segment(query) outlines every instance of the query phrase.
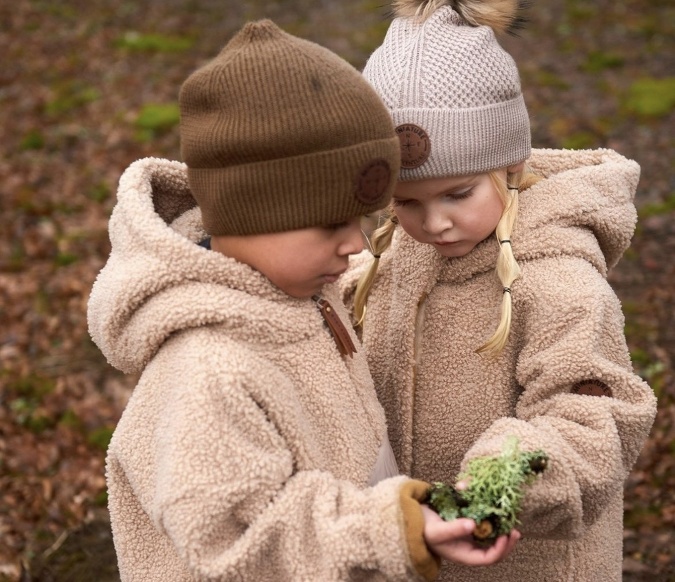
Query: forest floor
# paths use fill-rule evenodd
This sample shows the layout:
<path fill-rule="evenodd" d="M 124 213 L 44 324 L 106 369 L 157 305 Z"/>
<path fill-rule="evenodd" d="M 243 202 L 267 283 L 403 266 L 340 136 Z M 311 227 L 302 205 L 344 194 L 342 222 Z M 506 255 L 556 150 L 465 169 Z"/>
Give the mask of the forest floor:
<path fill-rule="evenodd" d="M 248 20 L 268 16 L 290 32 L 326 45 L 360 68 L 387 31 L 387 9 L 380 0 L 280 0 L 276 1 L 156 0 L 105 2 L 101 0 L 17 0 L 0 6 L 0 333 L 0 581 L 118 581 L 107 515 L 104 469 L 105 449 L 135 381 L 111 369 L 88 337 L 85 309 L 91 285 L 109 253 L 107 226 L 120 173 L 135 159 L 151 156 L 179 159 L 177 88 L 192 70 L 214 56 L 235 30 Z M 642 164 L 642 176 L 636 199 L 640 218 L 633 244 L 610 278 L 626 314 L 626 332 L 636 370 L 651 384 L 659 398 L 658 415 L 651 435 L 626 485 L 624 581 L 675 581 L 675 174 L 673 148 L 675 121 L 675 8 L 669 0 L 566 1 L 534 4 L 528 12 L 530 22 L 518 38 L 505 38 L 504 44 L 517 60 L 532 121 L 534 147 L 612 148 Z"/>

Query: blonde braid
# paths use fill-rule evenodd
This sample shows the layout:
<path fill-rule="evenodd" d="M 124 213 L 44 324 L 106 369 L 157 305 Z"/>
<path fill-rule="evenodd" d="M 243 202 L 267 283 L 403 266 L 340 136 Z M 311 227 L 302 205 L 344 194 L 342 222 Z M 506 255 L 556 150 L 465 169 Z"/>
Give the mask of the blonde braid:
<path fill-rule="evenodd" d="M 510 331 L 512 316 L 512 298 L 511 287 L 514 281 L 520 277 L 520 268 L 514 256 L 510 239 L 517 219 L 519 191 L 526 189 L 541 179 L 527 168 L 521 173 L 510 174 L 507 178 L 511 184 L 518 184 L 514 187 L 509 187 L 500 176 L 495 173 L 489 174 L 499 194 L 504 202 L 504 210 L 495 231 L 496 236 L 500 246 L 496 267 L 497 275 L 503 287 L 500 323 L 493 335 L 485 344 L 476 350 L 477 353 L 485 353 L 491 356 L 497 356 L 503 349 L 507 342 Z"/>
<path fill-rule="evenodd" d="M 389 248 L 396 225 L 393 213 L 390 208 L 383 215 L 385 221 L 383 225 L 374 230 L 370 238 L 370 249 L 373 255 L 373 260 L 369 267 L 360 277 L 356 287 L 354 299 L 354 317 L 356 321 L 356 325 L 362 327 L 365 319 L 366 311 L 366 303 L 376 275 L 379 264 L 380 255 Z"/>

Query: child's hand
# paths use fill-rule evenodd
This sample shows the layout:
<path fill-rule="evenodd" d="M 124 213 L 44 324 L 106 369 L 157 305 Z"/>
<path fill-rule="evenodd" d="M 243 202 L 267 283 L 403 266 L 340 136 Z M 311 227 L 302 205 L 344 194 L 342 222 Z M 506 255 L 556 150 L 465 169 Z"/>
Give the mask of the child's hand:
<path fill-rule="evenodd" d="M 421 505 L 425 520 L 424 537 L 430 551 L 443 559 L 470 566 L 483 566 L 493 564 L 507 557 L 522 534 L 513 529 L 508 536 L 500 536 L 490 547 L 481 547 L 476 545 L 471 535 L 475 527 L 475 522 L 469 519 L 461 518 L 448 522 L 444 521 L 431 509 L 425 505 Z"/>

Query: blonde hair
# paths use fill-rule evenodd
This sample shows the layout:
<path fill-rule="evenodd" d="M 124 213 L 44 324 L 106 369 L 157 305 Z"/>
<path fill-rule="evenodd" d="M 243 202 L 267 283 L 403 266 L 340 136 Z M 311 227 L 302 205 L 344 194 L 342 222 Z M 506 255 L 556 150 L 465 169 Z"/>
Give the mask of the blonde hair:
<path fill-rule="evenodd" d="M 490 339 L 475 351 L 495 357 L 502 351 L 507 342 L 511 326 L 512 308 L 511 285 L 520 275 L 520 269 L 513 253 L 510 238 L 514 228 L 518 212 L 518 194 L 542 179 L 526 168 L 521 172 L 509 174 L 506 182 L 498 172 L 490 172 L 489 175 L 502 201 L 504 208 L 495 232 L 499 245 L 499 252 L 496 265 L 496 273 L 504 289 L 502 299 L 500 323 Z M 354 299 L 354 315 L 358 325 L 363 326 L 366 314 L 366 303 L 377 272 L 381 254 L 389 248 L 397 222 L 391 206 L 383 214 L 384 223 L 374 230 L 370 238 L 370 247 L 374 257 L 371 264 L 358 281 Z"/>

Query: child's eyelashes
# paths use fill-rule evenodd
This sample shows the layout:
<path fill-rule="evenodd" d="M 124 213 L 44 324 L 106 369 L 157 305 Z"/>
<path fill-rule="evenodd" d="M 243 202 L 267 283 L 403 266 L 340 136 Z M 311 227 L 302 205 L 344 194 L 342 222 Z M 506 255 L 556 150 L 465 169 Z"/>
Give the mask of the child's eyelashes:
<path fill-rule="evenodd" d="M 441 194 L 440 197 L 452 201 L 457 201 L 465 199 L 470 197 L 473 193 L 473 187 L 465 190 L 449 192 Z M 407 206 L 418 201 L 414 199 L 398 199 L 394 198 L 392 201 L 393 206 L 400 207 Z"/>
<path fill-rule="evenodd" d="M 330 230 L 338 230 L 345 227 L 349 224 L 348 222 L 344 221 L 345 222 L 333 223 L 324 226 L 325 229 Z"/>
<path fill-rule="evenodd" d="M 399 206 L 397 207 L 405 206 L 411 203 L 412 202 L 411 200 L 401 199 L 397 199 L 393 198 L 392 201 L 393 206 Z"/>
<path fill-rule="evenodd" d="M 473 192 L 473 188 L 469 188 L 469 189 L 463 191 L 451 193 L 447 194 L 446 197 L 455 200 L 461 200 L 467 198 L 471 196 Z"/>

